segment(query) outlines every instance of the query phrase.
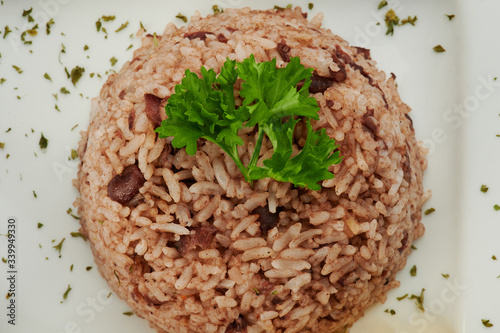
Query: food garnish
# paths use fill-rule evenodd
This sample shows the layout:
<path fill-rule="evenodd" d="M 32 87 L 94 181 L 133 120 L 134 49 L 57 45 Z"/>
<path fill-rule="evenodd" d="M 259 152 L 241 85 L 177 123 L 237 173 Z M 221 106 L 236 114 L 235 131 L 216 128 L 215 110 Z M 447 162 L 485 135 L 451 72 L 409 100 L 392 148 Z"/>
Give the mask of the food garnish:
<path fill-rule="evenodd" d="M 41 149 L 46 149 L 48 145 L 48 139 L 44 137 L 43 133 L 41 133 L 41 136 L 39 141 L 39 145 Z"/>
<path fill-rule="evenodd" d="M 480 187 L 481 192 L 486 193 L 489 189 L 489 187 L 488 186 L 483 184 L 482 186 L 481 184 L 481 189 Z"/>
<path fill-rule="evenodd" d="M 438 53 L 441 53 L 447 51 L 440 45 L 435 45 L 437 46 L 433 47 L 433 50 Z"/>
<path fill-rule="evenodd" d="M 426 215 L 428 215 L 434 212 L 435 212 L 435 208 L 432 207 L 428 209 L 423 213 Z"/>
<path fill-rule="evenodd" d="M 485 327 L 489 327 L 488 328 L 493 326 L 494 325 L 490 322 L 489 318 L 488 320 L 484 319 L 481 319 L 482 323 Z"/>
<path fill-rule="evenodd" d="M 277 180 L 316 190 L 321 188 L 318 182 L 335 177 L 328 169 L 330 165 L 339 163 L 341 159 L 334 139 L 330 139 L 325 130 L 314 131 L 309 119 L 318 119 L 318 104 L 314 97 L 310 97 L 308 89 L 311 83 L 312 68 L 307 69 L 301 64 L 299 58 L 292 58 L 286 67 L 276 69 L 276 59 L 266 62 L 256 63 L 253 55 L 241 62 L 226 60 L 218 76 L 213 69 L 201 68 L 201 77 L 187 69 L 182 83 L 175 87 L 175 94 L 171 95 L 165 108 L 168 117 L 156 130 L 162 138 L 173 136 L 172 145 L 176 148 L 186 147 L 186 152 L 190 155 L 195 155 L 197 148 L 197 140 L 203 138 L 220 146 L 234 161 L 247 182 L 264 178 L 271 177 Z M 244 127 L 256 127 L 258 132 L 254 150 L 248 165 L 244 165 L 238 154 L 238 146 L 243 144 L 243 140 L 238 135 L 238 131 Z M 307 129 L 307 137 L 301 151 L 292 158 L 293 136 L 295 126 L 300 120 L 301 116 Z M 264 135 L 271 142 L 274 150 L 272 157 L 263 161 L 263 166 L 257 166 Z M 235 106 L 234 85 L 238 78 L 243 79 L 242 88 L 239 94 L 243 99 L 241 107 Z M 304 85 L 298 89 L 298 85 L 302 80 Z"/>

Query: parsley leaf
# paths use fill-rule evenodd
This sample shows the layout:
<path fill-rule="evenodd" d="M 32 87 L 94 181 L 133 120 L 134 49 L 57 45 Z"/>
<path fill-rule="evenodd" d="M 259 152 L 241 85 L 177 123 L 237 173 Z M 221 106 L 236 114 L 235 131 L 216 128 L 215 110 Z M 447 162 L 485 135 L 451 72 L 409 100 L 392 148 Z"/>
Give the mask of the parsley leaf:
<path fill-rule="evenodd" d="M 311 83 L 312 69 L 307 69 L 301 64 L 299 58 L 292 58 L 286 67 L 277 69 L 275 60 L 257 63 L 253 55 L 238 64 L 233 60 L 226 60 L 218 76 L 213 69 L 201 68 L 201 77 L 187 69 L 184 78 L 175 88 L 175 93 L 170 97 L 165 109 L 167 117 L 156 130 L 161 137 L 173 137 L 172 145 L 177 148 L 186 147 L 186 151 L 190 156 L 196 153 L 198 139 L 202 138 L 217 144 L 231 157 L 242 173 L 247 182 L 268 177 L 316 190 L 321 188 L 318 182 L 335 177 L 328 170 L 329 166 L 341 162 L 335 141 L 329 138 L 324 129 L 314 131 L 309 119 L 319 119 L 317 101 L 309 95 L 308 89 Z M 237 133 L 244 127 L 256 127 L 257 137 L 254 151 L 246 167 L 239 158 L 237 146 L 243 145 L 243 140 Z M 307 130 L 307 137 L 301 150 L 293 158 L 293 132 L 298 121 L 303 121 Z M 257 166 L 264 134 L 274 147 L 271 158 L 263 161 L 264 166 Z M 235 108 L 234 84 L 238 78 L 243 80 L 239 94 L 243 99 L 241 107 Z M 297 84 L 302 81 L 303 85 L 298 89 Z"/>

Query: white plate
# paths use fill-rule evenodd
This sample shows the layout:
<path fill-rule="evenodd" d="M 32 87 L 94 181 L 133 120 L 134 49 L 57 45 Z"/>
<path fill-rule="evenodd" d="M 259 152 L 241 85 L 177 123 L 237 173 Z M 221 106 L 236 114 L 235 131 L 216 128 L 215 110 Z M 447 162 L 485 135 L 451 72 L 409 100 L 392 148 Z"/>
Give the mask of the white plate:
<path fill-rule="evenodd" d="M 499 144 L 500 80 L 492 81 L 500 72 L 497 62 L 500 46 L 498 42 L 500 5 L 495 0 L 389 1 L 389 7 L 377 11 L 378 1 L 316 1 L 313 10 L 307 10 L 308 1 L 293 1 L 312 16 L 321 11 L 325 13 L 324 25 L 353 44 L 370 48 L 381 69 L 396 73 L 401 96 L 411 107 L 417 135 L 431 151 L 424 186 L 434 192 L 425 209 L 434 207 L 437 211 L 423 218 L 427 233 L 414 245 L 419 248 L 409 258 L 407 266 L 398 276 L 402 286 L 389 293 L 387 303 L 372 307 L 352 329 L 352 333 L 371 332 L 494 332 L 500 325 L 500 296 L 500 262 L 492 260 L 492 255 L 500 256 L 500 214 L 492 206 L 500 203 Z M 7 78 L 0 86 L 0 141 L 6 144 L 0 151 L 0 233 L 6 235 L 10 216 L 16 219 L 16 265 L 15 326 L 8 323 L 9 300 L 0 296 L 0 332 L 123 332 L 152 332 L 145 320 L 122 314 L 130 309 L 110 291 L 95 267 L 88 243 L 69 234 L 78 230 L 80 224 L 66 212 L 77 195 L 70 183 L 76 174 L 78 161 L 69 158 L 79 139 L 79 131 L 87 127 L 91 98 L 97 95 L 105 79 L 90 78 L 89 73 L 99 73 L 103 78 L 109 69 L 118 70 L 141 43 L 135 35 L 141 21 L 148 31 L 161 33 L 168 22 L 183 23 L 174 17 L 180 12 L 189 17 L 197 8 L 204 14 L 211 13 L 213 2 L 201 1 L 98 1 L 45 0 L 16 2 L 4 0 L 0 8 L 0 32 L 7 24 L 13 31 L 4 39 L 0 39 L 0 78 Z M 392 7 L 401 18 L 417 15 L 416 26 L 407 25 L 396 28 L 393 36 L 385 36 L 384 13 Z M 21 13 L 31 7 L 32 16 L 39 25 L 38 36 L 25 38 L 34 42 L 25 46 L 20 39 L 21 32 L 34 26 Z M 255 8 L 266 8 L 273 5 L 266 1 L 221 0 L 214 2 L 223 8 L 250 5 Z M 419 294 L 425 288 L 425 314 L 418 310 L 413 301 L 395 299 L 405 294 Z M 10 272 L 7 264 L 0 263 L 0 295 L 8 293 Z M 85 67 L 84 77 L 74 87 L 66 76 L 64 68 L 70 70 L 76 66 Z M 95 21 L 103 15 L 116 15 L 114 22 L 103 22 L 109 36 L 96 31 Z M 3 235 L 0 239 L 0 257 L 7 257 L 8 241 Z M 41 132 L 49 141 L 46 151 L 39 148 Z M 48 37 L 44 28 L 51 17 L 55 22 Z M 437 54 L 432 48 L 439 43 L 447 50 Z M 485 329 L 481 319 L 489 319 L 495 326 Z M 60 257 L 54 248 L 65 237 Z M 413 265 L 417 265 L 417 276 L 412 278 L 408 272 Z M 482 184 L 490 185 L 487 194 L 479 191 Z M 123 31 L 115 32 L 127 20 L 130 24 Z M 63 86 L 71 92 L 68 96 L 58 92 Z M 385 308 L 396 310 L 395 316 L 385 312 Z M 109 61 L 113 57 L 119 60 L 113 67 Z M 451 22 L 444 14 L 456 14 Z M 19 75 L 12 65 L 18 66 L 23 72 Z M 44 78 L 45 72 L 50 75 L 52 82 Z M 72 290 L 62 299 L 69 285 Z M 447 280 L 440 274 L 450 274 Z"/>

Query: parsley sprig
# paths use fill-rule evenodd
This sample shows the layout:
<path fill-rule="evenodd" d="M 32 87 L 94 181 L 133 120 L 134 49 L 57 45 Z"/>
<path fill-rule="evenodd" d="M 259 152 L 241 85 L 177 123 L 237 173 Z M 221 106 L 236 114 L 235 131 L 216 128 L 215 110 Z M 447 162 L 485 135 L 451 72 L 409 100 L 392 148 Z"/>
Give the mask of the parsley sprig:
<path fill-rule="evenodd" d="M 253 55 L 242 62 L 227 59 L 218 76 L 213 69 L 201 68 L 201 77 L 187 69 L 181 83 L 175 87 L 175 92 L 169 99 L 165 109 L 168 118 L 156 129 L 160 137 L 173 137 L 172 145 L 177 148 L 186 147 L 186 152 L 190 155 L 195 155 L 197 148 L 197 140 L 203 138 L 220 146 L 233 160 L 248 182 L 259 179 L 271 177 L 277 180 L 316 190 L 321 188 L 318 182 L 335 177 L 328 169 L 330 165 L 339 163 L 341 159 L 334 140 L 327 135 L 325 129 L 314 131 L 309 119 L 319 119 L 317 101 L 308 94 L 313 69 L 304 67 L 298 58 L 292 58 L 285 68 L 276 68 L 276 60 L 257 63 Z M 239 157 L 238 146 L 245 144 L 238 133 L 244 127 L 256 127 L 257 133 L 255 148 L 247 165 Z M 302 117 L 307 130 L 307 135 L 304 145 L 297 155 L 293 156 L 293 135 L 295 127 Z M 257 166 L 264 135 L 271 143 L 274 149 L 271 158 L 263 161 L 263 166 Z M 243 100 L 241 106 L 237 107 L 235 103 L 234 86 L 238 78 L 243 81 L 239 93 Z M 302 87 L 298 86 L 299 82 L 303 82 Z"/>

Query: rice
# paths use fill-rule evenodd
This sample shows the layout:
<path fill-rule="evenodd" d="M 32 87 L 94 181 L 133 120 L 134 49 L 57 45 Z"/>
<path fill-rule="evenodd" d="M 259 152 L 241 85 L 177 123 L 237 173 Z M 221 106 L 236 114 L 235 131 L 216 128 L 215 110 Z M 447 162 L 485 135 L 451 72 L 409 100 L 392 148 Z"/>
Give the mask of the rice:
<path fill-rule="evenodd" d="M 89 129 L 82 136 L 78 151 L 82 161 L 75 184 L 81 194 L 75 203 L 81 215 L 82 233 L 88 237 L 99 270 L 110 286 L 139 316 L 147 319 L 158 332 L 342 332 L 356 321 L 371 304 L 384 301 L 389 290 L 398 286 L 395 274 L 404 267 L 412 242 L 423 234 L 424 228 L 420 222 L 422 205 L 431 193 L 423 193 L 422 176 L 427 164 L 424 149 L 417 143 L 408 107 L 399 98 L 393 73 L 389 78 L 376 68 L 368 50 L 349 46 L 346 41 L 321 27 L 322 14 L 309 21 L 298 7 L 293 9 L 260 11 L 232 9 L 202 19 L 197 13 L 186 27 L 177 28 L 170 22 L 161 36 L 144 35 L 142 46 L 118 73 L 110 75 L 98 98 L 93 99 Z M 305 66 L 314 68 L 312 95 L 320 105 L 319 120 L 312 122 L 314 129 L 324 128 L 337 142 L 344 161 L 330 167 L 336 178 L 323 181 L 321 190 L 314 191 L 269 179 L 257 180 L 252 186 L 245 181 L 233 161 L 215 144 L 200 140 L 195 157 L 171 146 L 171 138 L 159 139 L 154 130 L 166 116 L 163 109 L 187 68 L 199 74 L 201 65 L 219 71 L 226 58 L 241 61 L 251 54 L 260 62 L 276 58 L 278 67 L 285 66 L 291 57 L 299 57 Z M 255 133 L 246 127 L 240 136 L 245 144 L 237 148 L 241 160 L 249 159 L 254 148 Z M 270 142 L 264 142 L 258 164 L 273 154 Z M 300 123 L 295 135 L 296 145 L 304 141 Z"/>

